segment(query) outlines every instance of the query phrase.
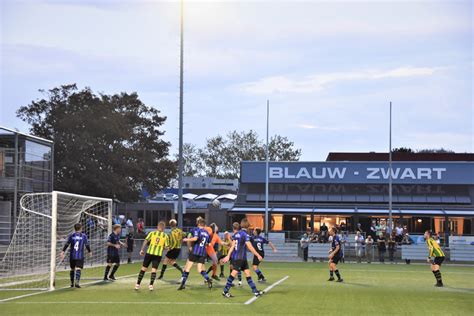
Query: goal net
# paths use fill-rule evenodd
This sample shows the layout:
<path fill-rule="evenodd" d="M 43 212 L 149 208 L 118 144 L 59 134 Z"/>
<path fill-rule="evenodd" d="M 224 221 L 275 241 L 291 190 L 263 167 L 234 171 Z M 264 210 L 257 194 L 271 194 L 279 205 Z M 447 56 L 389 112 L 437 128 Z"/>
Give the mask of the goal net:
<path fill-rule="evenodd" d="M 0 264 L 0 290 L 51 290 L 57 287 L 63 287 L 69 284 L 69 247 L 63 261 L 60 257 L 60 253 L 67 240 L 68 235 L 74 232 L 75 223 L 81 223 L 83 231 L 88 237 L 92 253 L 90 257 L 85 250 L 85 260 L 82 280 L 100 280 L 105 265 L 107 249 L 106 242 L 108 235 L 112 229 L 112 199 L 99 198 L 54 191 L 50 193 L 33 193 L 23 195 L 20 201 L 20 211 L 17 221 L 15 231 L 7 250 Z"/>

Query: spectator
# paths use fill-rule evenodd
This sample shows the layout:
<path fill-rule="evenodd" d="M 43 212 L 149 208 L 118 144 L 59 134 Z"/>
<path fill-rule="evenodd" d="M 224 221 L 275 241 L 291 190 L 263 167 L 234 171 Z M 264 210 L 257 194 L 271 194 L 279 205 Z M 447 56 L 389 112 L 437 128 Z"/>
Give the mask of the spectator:
<path fill-rule="evenodd" d="M 324 222 L 323 221 L 323 225 L 320 228 L 320 232 L 321 238 L 324 243 L 328 241 L 328 228 Z"/>
<path fill-rule="evenodd" d="M 307 233 L 305 233 L 302 237 L 300 241 L 300 246 L 303 251 L 303 259 L 306 263 L 308 260 L 308 254 L 310 239 Z"/>
<path fill-rule="evenodd" d="M 119 225 L 121 224 L 120 218 L 116 216 L 114 216 L 113 220 L 113 224 L 116 225 L 116 224 Z"/>
<path fill-rule="evenodd" d="M 386 238 L 385 236 L 381 231 L 378 237 L 377 242 L 379 257 L 379 261 L 380 263 L 384 263 L 386 250 Z"/>
<path fill-rule="evenodd" d="M 344 257 L 345 251 L 345 247 L 347 243 L 348 245 L 349 239 L 348 232 L 346 231 L 347 232 L 342 232 L 342 235 L 340 236 L 341 244 L 342 255 L 341 260 L 342 263 L 345 263 L 345 259 Z"/>
<path fill-rule="evenodd" d="M 369 233 L 369 234 L 373 237 L 371 238 L 375 240 L 377 231 L 375 221 L 372 221 L 371 228 L 370 226 Z"/>
<path fill-rule="evenodd" d="M 359 231 L 357 231 L 355 237 L 355 247 L 356 257 L 357 263 L 361 263 L 362 259 L 363 248 L 364 244 L 364 238 Z"/>
<path fill-rule="evenodd" d="M 133 231 L 134 226 L 133 223 L 132 218 L 129 217 L 126 222 L 126 226 L 129 231 Z"/>
<path fill-rule="evenodd" d="M 357 223 L 356 228 L 356 232 L 360 232 L 362 235 L 363 231 L 361 227 L 361 224 L 359 223 Z"/>
<path fill-rule="evenodd" d="M 127 252 L 128 258 L 127 263 L 130 264 L 132 263 L 132 256 L 134 248 L 134 241 L 133 234 L 133 230 L 129 230 L 128 234 L 126 236 Z"/>
<path fill-rule="evenodd" d="M 366 241 L 365 240 L 366 248 L 366 253 L 367 263 L 371 263 L 373 256 L 373 248 L 374 240 L 371 235 L 368 235 Z"/>
<path fill-rule="evenodd" d="M 395 240 L 397 243 L 401 243 L 402 242 L 404 230 L 402 226 L 401 225 L 400 223 L 396 228 L 396 235 Z"/>
<path fill-rule="evenodd" d="M 345 232 L 347 231 L 347 227 L 345 222 L 341 222 L 340 226 L 340 230 L 341 232 Z"/>
<path fill-rule="evenodd" d="M 144 222 L 142 218 L 140 218 L 138 219 L 137 228 L 137 233 L 140 235 L 144 235 L 145 231 L 144 233 Z"/>
<path fill-rule="evenodd" d="M 394 236 L 390 236 L 388 241 L 388 245 L 389 259 L 391 263 L 394 263 L 394 256 L 396 249 L 396 243 L 394 238 L 392 237 Z"/>
<path fill-rule="evenodd" d="M 407 233 L 403 236 L 402 243 L 404 245 L 410 245 L 412 242 L 410 237 L 408 233 Z M 409 259 L 405 259 L 406 264 L 410 264 L 411 260 Z"/>

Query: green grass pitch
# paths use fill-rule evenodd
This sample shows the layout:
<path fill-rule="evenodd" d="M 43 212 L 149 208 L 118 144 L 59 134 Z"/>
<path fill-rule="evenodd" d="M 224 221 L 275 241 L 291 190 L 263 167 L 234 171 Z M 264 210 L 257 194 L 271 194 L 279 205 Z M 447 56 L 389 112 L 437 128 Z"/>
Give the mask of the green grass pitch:
<path fill-rule="evenodd" d="M 177 270 L 171 267 L 167 271 L 164 281 L 156 281 L 154 293 L 147 289 L 150 273 L 146 273 L 140 292 L 133 289 L 140 264 L 122 265 L 118 273 L 122 278 L 112 283 L 101 283 L 85 286 L 81 289 L 64 289 L 0 303 L 0 315 L 200 315 L 260 315 L 264 314 L 299 315 L 321 314 L 334 315 L 474 315 L 474 267 L 444 265 L 442 269 L 445 288 L 434 288 L 435 281 L 428 264 L 424 265 L 387 264 L 383 265 L 355 264 L 339 264 L 344 283 L 327 282 L 328 274 L 327 265 L 322 263 L 262 263 L 262 269 L 268 280 L 266 284 L 256 284 L 261 290 L 288 276 L 286 280 L 273 287 L 267 294 L 246 305 L 252 294 L 244 279 L 243 286 L 231 289 L 235 297 L 231 299 L 224 299 L 221 294 L 225 281 L 217 282 L 212 290 L 207 289 L 194 267 L 191 273 L 186 291 L 178 292 L 176 282 L 180 276 Z M 9 297 L 21 295 L 27 292 L 15 291 L 11 292 L 1 291 L 0 300 Z M 86 277 L 87 271 L 82 274 Z"/>

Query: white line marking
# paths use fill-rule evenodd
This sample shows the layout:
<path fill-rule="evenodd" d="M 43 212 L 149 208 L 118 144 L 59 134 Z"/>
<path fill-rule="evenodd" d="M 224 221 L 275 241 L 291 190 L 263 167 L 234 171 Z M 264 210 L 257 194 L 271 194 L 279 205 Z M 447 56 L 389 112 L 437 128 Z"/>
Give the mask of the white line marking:
<path fill-rule="evenodd" d="M 161 305 L 159 304 L 168 305 L 241 305 L 241 303 L 234 303 L 226 302 L 228 303 L 220 302 L 198 302 L 166 301 L 161 302 L 157 301 L 131 301 L 127 302 L 121 301 L 42 301 L 34 302 L 28 301 L 26 302 L 16 302 L 13 304 L 55 304 L 53 305 L 60 304 L 102 304 L 106 305 L 111 304 L 113 305 L 118 304 L 133 304 L 137 305 L 141 304 L 154 305 Z"/>
<path fill-rule="evenodd" d="M 42 291 L 40 292 L 30 293 L 13 297 L 8 298 L 0 300 L 0 303 L 2 303 L 14 300 L 32 296 L 41 294 L 53 292 L 51 291 Z M 99 280 L 101 281 L 95 281 L 91 282 L 81 283 L 81 285 L 91 285 L 103 282 L 103 280 Z M 117 279 L 122 279 L 131 277 L 137 275 L 135 274 L 131 274 L 129 275 L 123 276 L 121 277 L 117 277 Z M 69 286 L 65 286 L 56 290 L 57 291 L 58 291 L 71 288 Z"/>
<path fill-rule="evenodd" d="M 280 284 L 289 278 L 289 276 L 285 276 L 285 277 L 274 283 L 263 290 L 264 293 L 266 293 L 268 292 L 277 285 Z M 258 299 L 258 297 L 254 297 L 256 296 L 253 297 L 244 303 L 246 305 L 252 304 L 254 301 Z"/>

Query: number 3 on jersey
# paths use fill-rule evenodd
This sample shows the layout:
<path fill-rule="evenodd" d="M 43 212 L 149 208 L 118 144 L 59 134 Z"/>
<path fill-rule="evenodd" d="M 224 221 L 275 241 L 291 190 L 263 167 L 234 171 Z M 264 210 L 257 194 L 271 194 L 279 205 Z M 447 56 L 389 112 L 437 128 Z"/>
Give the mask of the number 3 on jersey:
<path fill-rule="evenodd" d="M 204 247 L 206 242 L 206 237 L 203 237 L 201 243 L 200 242 L 200 247 Z"/>

